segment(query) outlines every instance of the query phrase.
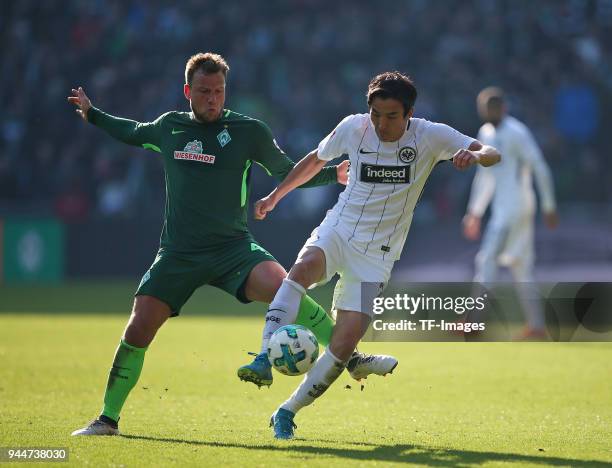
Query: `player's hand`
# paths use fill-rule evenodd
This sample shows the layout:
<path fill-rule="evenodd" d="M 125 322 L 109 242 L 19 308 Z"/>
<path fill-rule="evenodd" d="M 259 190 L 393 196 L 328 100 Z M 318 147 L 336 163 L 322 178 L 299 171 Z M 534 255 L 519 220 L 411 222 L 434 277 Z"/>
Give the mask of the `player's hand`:
<path fill-rule="evenodd" d="M 460 170 L 463 170 L 479 162 L 479 156 L 474 152 L 466 149 L 462 149 L 453 154 L 453 163 L 456 168 Z"/>
<path fill-rule="evenodd" d="M 349 160 L 345 160 L 340 163 L 337 167 L 337 182 L 343 185 L 347 185 L 350 165 L 350 161 Z"/>
<path fill-rule="evenodd" d="M 546 226 L 550 229 L 554 229 L 558 226 L 559 222 L 559 217 L 557 212 L 556 211 L 553 211 L 549 212 L 545 212 L 544 215 L 544 221 Z"/>
<path fill-rule="evenodd" d="M 67 98 L 69 102 L 73 104 L 77 107 L 76 112 L 83 120 L 87 121 L 87 114 L 88 110 L 92 107 L 91 101 L 85 93 L 82 87 L 77 88 L 79 89 L 72 89 L 72 95 Z"/>
<path fill-rule="evenodd" d="M 465 237 L 469 240 L 474 241 L 480 239 L 481 227 L 481 218 L 472 214 L 466 214 L 463 219 L 463 232 Z"/>
<path fill-rule="evenodd" d="M 271 212 L 276 206 L 277 202 L 272 195 L 269 195 L 259 200 L 255 203 L 254 212 L 254 216 L 256 220 L 262 220 L 266 217 L 267 213 Z"/>

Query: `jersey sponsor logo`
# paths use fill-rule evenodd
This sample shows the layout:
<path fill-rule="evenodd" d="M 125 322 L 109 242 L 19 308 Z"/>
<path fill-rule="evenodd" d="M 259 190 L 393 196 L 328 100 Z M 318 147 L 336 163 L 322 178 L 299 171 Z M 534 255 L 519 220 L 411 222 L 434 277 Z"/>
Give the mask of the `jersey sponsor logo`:
<path fill-rule="evenodd" d="M 179 133 L 184 133 L 187 131 L 183 130 L 175 130 L 173 127 L 172 131 L 172 135 L 181 134 Z"/>
<path fill-rule="evenodd" d="M 403 163 L 408 164 L 412 163 L 415 159 L 417 155 L 416 149 L 412 147 L 407 146 L 403 147 L 399 150 L 399 158 Z"/>
<path fill-rule="evenodd" d="M 217 156 L 213 155 L 198 153 L 175 151 L 174 156 L 175 159 L 183 160 L 187 160 L 201 162 L 209 164 L 214 164 L 216 157 Z"/>
<path fill-rule="evenodd" d="M 184 150 L 186 152 L 198 153 L 202 153 L 203 149 L 203 147 L 202 142 L 198 140 L 193 140 L 195 141 L 188 142 L 185 147 Z"/>
<path fill-rule="evenodd" d="M 195 161 L 210 164 L 214 164 L 216 157 L 215 155 L 204 154 L 203 151 L 202 141 L 195 140 L 187 143 L 183 151 L 174 151 L 174 159 Z"/>
<path fill-rule="evenodd" d="M 362 182 L 375 183 L 398 184 L 406 184 L 410 183 L 410 166 L 388 166 L 361 163 L 360 179 Z"/>
<path fill-rule="evenodd" d="M 377 154 L 377 151 L 366 151 L 362 148 L 360 148 L 359 151 L 360 154 Z"/>
<path fill-rule="evenodd" d="M 217 139 L 219 143 L 222 148 L 228 144 L 231 141 L 231 137 L 227 129 L 222 130 L 217 136 Z"/>

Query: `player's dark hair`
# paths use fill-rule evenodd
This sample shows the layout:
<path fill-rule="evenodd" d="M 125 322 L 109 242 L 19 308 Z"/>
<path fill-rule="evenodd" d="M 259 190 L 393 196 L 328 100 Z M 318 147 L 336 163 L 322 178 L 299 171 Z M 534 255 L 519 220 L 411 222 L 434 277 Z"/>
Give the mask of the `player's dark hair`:
<path fill-rule="evenodd" d="M 196 71 L 201 71 L 205 74 L 214 74 L 221 71 L 226 78 L 229 67 L 225 60 L 221 55 L 209 52 L 205 53 L 200 52 L 190 57 L 190 58 L 187 62 L 185 72 L 185 82 L 191 86 L 193 77 Z"/>
<path fill-rule="evenodd" d="M 489 86 L 491 87 L 484 88 L 479 94 L 477 98 L 479 104 L 486 105 L 484 106 L 501 107 L 505 102 L 505 97 L 503 89 L 499 87 L 493 86 Z"/>
<path fill-rule="evenodd" d="M 402 103 L 405 117 L 413 107 L 417 97 L 417 91 L 411 78 L 397 71 L 380 73 L 372 79 L 369 84 L 367 94 L 367 102 L 370 107 L 374 99 L 378 97 L 384 99 L 392 98 Z"/>

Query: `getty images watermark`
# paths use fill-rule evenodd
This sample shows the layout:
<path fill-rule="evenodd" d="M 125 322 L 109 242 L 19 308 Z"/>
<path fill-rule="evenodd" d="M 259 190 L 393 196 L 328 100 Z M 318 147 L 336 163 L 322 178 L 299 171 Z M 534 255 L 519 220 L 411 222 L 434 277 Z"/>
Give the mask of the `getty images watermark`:
<path fill-rule="evenodd" d="M 527 338 L 538 341 L 612 341 L 612 283 L 498 283 L 485 285 L 474 283 L 391 283 L 383 292 L 381 283 L 362 283 L 362 308 L 373 317 L 363 341 L 511 341 L 518 338 Z M 526 335 L 525 330 L 536 331 Z"/>

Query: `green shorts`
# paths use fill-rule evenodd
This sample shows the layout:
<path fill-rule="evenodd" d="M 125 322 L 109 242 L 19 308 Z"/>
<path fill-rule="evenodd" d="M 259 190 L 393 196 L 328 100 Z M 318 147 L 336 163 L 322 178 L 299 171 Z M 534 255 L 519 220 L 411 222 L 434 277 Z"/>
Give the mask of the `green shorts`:
<path fill-rule="evenodd" d="M 142 279 L 135 295 L 148 295 L 158 298 L 170 306 L 172 311 L 172 316 L 177 316 L 182 307 L 198 287 L 208 284 L 223 290 L 236 297 L 239 301 L 246 303 L 250 302 L 246 296 L 244 291 L 247 278 L 252 269 L 258 264 L 265 261 L 276 261 L 276 259 L 252 238 L 244 238 L 229 242 L 221 247 L 190 254 L 178 253 L 160 249 L 153 263 Z"/>

